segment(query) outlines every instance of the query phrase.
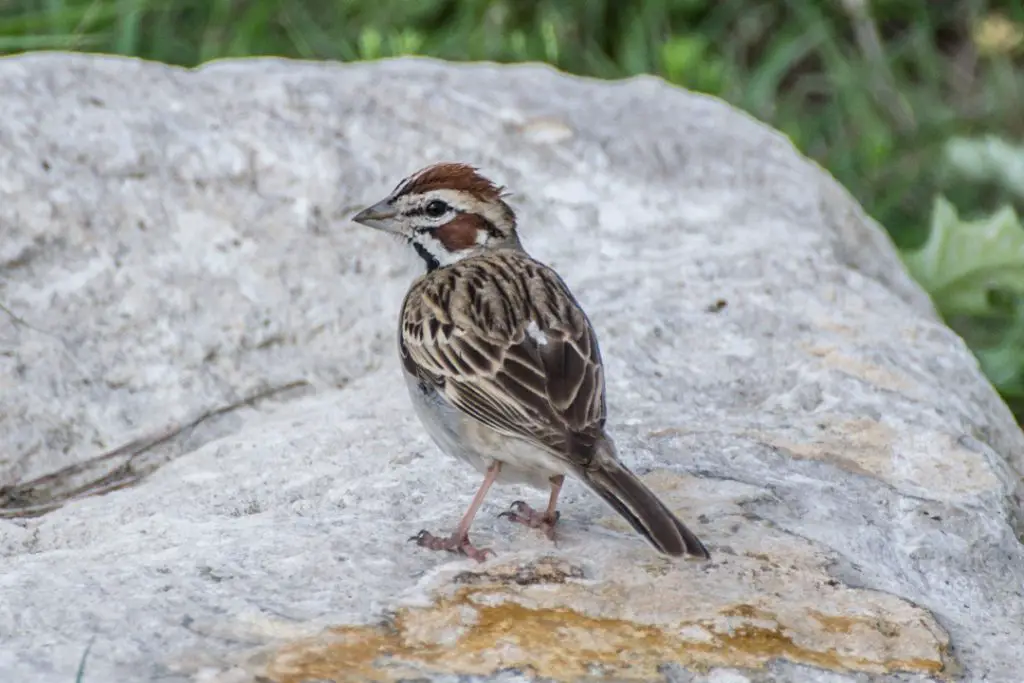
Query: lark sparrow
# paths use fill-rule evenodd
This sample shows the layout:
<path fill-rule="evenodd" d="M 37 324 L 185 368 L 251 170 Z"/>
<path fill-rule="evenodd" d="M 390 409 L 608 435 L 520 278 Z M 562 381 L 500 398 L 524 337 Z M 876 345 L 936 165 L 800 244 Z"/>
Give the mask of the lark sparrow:
<path fill-rule="evenodd" d="M 542 513 L 517 500 L 503 516 L 553 536 L 557 499 L 566 474 L 575 476 L 603 499 L 658 550 L 668 555 L 710 557 L 702 542 L 618 459 L 614 443 L 604 430 L 606 415 L 604 372 L 595 331 L 558 273 L 530 257 L 519 242 L 514 211 L 503 199 L 503 190 L 466 164 L 444 163 L 427 167 L 402 181 L 386 198 L 353 216 L 355 222 L 396 235 L 413 248 L 426 264 L 426 274 L 414 281 L 402 305 L 398 344 L 407 385 L 417 415 L 441 450 L 470 464 L 485 478 L 453 535 L 440 538 L 424 529 L 411 539 L 426 548 L 459 552 L 482 561 L 490 551 L 473 547 L 467 532 L 492 483 L 524 483 L 550 490 L 548 505 Z"/>

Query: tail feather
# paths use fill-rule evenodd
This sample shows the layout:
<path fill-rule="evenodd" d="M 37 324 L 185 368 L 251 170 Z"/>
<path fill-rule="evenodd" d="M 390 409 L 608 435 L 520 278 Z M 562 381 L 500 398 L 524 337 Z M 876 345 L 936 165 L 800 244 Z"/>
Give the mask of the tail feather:
<path fill-rule="evenodd" d="M 701 541 L 666 507 L 664 503 L 627 468 L 613 456 L 609 457 L 599 454 L 588 468 L 581 468 L 579 475 L 583 482 L 603 499 L 625 519 L 640 534 L 662 553 L 673 556 L 681 556 L 685 554 L 707 559 L 711 556 Z"/>

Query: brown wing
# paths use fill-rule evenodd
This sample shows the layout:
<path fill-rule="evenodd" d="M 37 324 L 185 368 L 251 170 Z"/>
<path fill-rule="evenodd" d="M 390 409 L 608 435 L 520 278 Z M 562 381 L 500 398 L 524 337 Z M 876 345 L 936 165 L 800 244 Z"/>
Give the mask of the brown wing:
<path fill-rule="evenodd" d="M 597 339 L 587 318 L 557 273 L 519 252 L 505 251 L 467 260 L 427 275 L 412 288 L 403 307 L 401 350 L 406 369 L 432 385 L 465 413 L 503 434 L 531 441 L 551 452 L 583 464 L 594 441 L 601 437 L 606 415 L 604 379 Z"/>

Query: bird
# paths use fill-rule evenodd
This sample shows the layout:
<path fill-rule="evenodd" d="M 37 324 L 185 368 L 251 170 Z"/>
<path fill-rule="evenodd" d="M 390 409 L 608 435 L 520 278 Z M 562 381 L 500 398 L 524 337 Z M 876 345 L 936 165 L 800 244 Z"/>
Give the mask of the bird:
<path fill-rule="evenodd" d="M 520 499 L 499 516 L 542 532 L 554 541 L 558 500 L 566 475 L 578 479 L 624 519 L 659 552 L 669 556 L 711 557 L 703 543 L 621 460 L 606 427 L 605 373 L 594 327 L 558 272 L 530 256 L 520 242 L 516 213 L 507 201 L 508 193 L 470 164 L 440 161 L 405 177 L 386 197 L 352 216 L 354 222 L 396 236 L 421 258 L 426 270 L 413 281 L 402 303 L 397 338 L 402 370 L 414 411 L 439 450 L 470 465 L 483 475 L 482 483 L 452 534 L 438 536 L 425 529 L 408 539 L 427 549 L 452 551 L 482 562 L 494 552 L 474 545 L 469 538 L 470 528 L 492 484 L 524 484 L 550 492 L 546 509 L 536 510 Z"/>

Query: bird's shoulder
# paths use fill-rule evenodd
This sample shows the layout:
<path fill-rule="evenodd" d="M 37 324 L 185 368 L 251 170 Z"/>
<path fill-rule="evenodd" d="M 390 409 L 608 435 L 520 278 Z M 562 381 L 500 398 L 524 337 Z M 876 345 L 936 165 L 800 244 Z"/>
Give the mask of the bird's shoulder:
<path fill-rule="evenodd" d="M 469 258 L 427 274 L 416 281 L 407 293 L 402 309 L 402 322 L 407 334 L 418 338 L 425 330 L 435 337 L 439 331 L 473 333 L 498 343 L 510 341 L 527 333 L 527 326 L 544 332 L 553 331 L 575 337 L 588 332 L 590 323 L 579 304 L 561 277 L 551 268 L 521 251 L 509 249 L 491 252 Z"/>

